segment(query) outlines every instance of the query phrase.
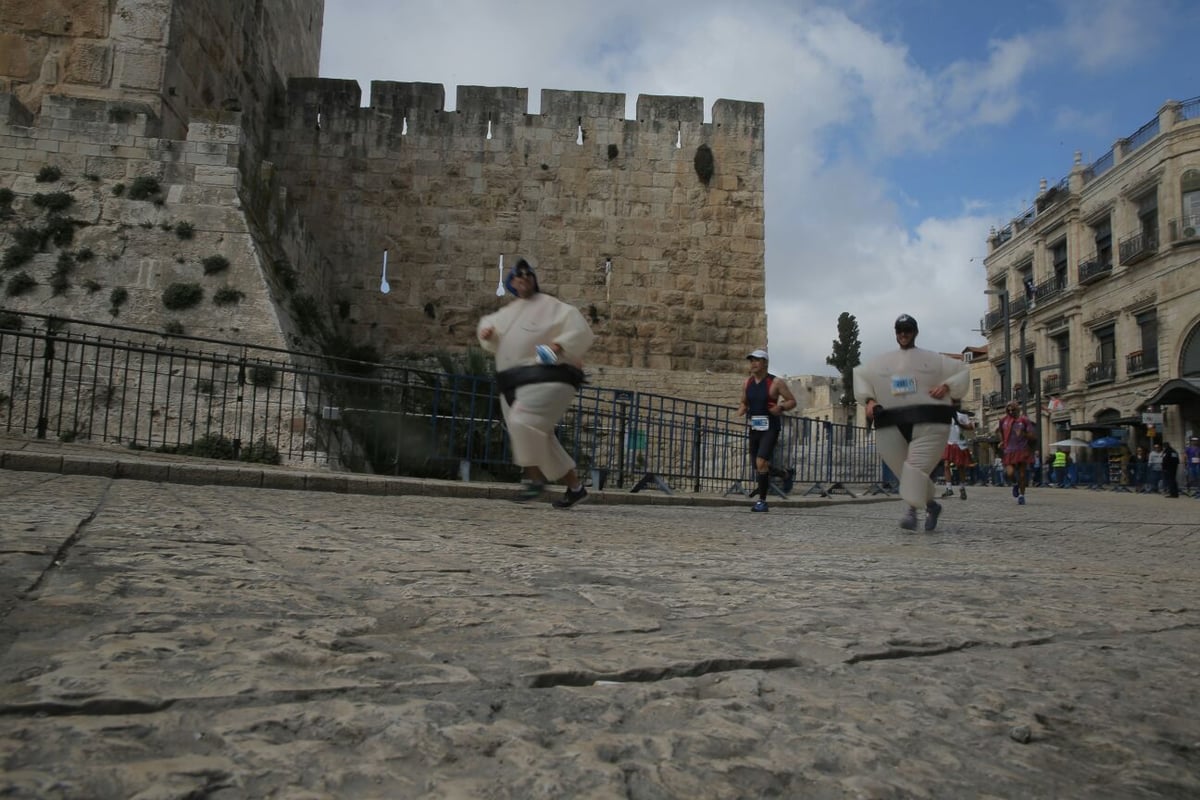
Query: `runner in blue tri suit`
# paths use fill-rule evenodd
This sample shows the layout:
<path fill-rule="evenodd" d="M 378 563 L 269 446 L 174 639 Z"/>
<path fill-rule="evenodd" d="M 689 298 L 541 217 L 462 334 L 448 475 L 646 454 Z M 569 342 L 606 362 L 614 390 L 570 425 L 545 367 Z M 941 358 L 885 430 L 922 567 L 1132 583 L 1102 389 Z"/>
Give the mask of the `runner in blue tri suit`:
<path fill-rule="evenodd" d="M 757 512 L 769 512 L 766 500 L 769 485 L 770 467 L 773 451 L 782 429 L 781 417 L 784 411 L 796 408 L 796 401 L 785 381 L 767 372 L 768 354 L 766 350 L 759 349 L 746 356 L 750 363 L 750 376 L 744 384 L 738 415 L 746 417 L 750 425 L 749 438 L 749 448 L 755 464 L 758 500 L 750 510 Z"/>

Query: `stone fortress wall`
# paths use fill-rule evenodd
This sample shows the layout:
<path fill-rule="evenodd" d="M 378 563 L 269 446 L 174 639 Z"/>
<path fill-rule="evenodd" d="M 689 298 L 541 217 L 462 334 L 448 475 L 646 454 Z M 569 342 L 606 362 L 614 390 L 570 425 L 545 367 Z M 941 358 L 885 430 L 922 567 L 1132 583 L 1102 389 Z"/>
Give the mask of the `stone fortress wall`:
<path fill-rule="evenodd" d="M 455 111 L 445 111 L 442 85 L 374 81 L 370 108 L 361 108 L 356 82 L 300 79 L 290 82 L 287 125 L 272 135 L 275 174 L 335 267 L 339 292 L 353 301 L 350 317 L 374 336 L 383 350 L 416 342 L 472 342 L 477 318 L 497 307 L 498 256 L 528 255 L 536 264 L 542 288 L 580 306 L 598 334 L 590 361 L 597 366 L 702 372 L 706 369 L 742 372 L 745 353 L 763 344 L 765 327 L 763 220 L 763 110 L 761 104 L 718 100 L 705 124 L 701 98 L 639 96 L 636 120 L 625 120 L 625 95 L 543 90 L 540 114 L 527 113 L 527 89 L 459 86 Z M 379 293 L 381 253 L 389 247 L 391 295 Z"/>
<path fill-rule="evenodd" d="M 702 98 L 639 96 L 636 120 L 626 120 L 624 95 L 546 90 L 538 114 L 528 114 L 527 89 L 459 86 L 455 111 L 446 111 L 440 84 L 374 82 L 371 107 L 363 108 L 357 82 L 307 78 L 318 71 L 322 0 L 269 0 L 244 4 L 206 0 L 37 1 L 0 8 L 0 186 L 15 189 L 20 208 L 38 191 L 71 191 L 81 242 L 105 257 L 89 266 L 105 286 L 127 285 L 132 300 L 117 320 L 95 296 L 76 291 L 52 296 L 44 283 L 31 295 L 3 300 L 11 308 L 160 328 L 170 320 L 156 301 L 163 282 L 197 273 L 202 256 L 218 251 L 232 262 L 222 280 L 248 295 L 236 308 L 182 312 L 187 333 L 299 346 L 294 308 L 273 269 L 283 264 L 294 292 L 317 298 L 339 332 L 389 355 L 423 349 L 454 350 L 471 345 L 477 316 L 495 308 L 498 255 L 528 254 L 537 264 L 543 288 L 581 306 L 600 336 L 589 365 L 595 384 L 735 403 L 748 351 L 765 344 L 763 156 L 762 104 L 717 100 L 706 124 Z M 161 180 L 164 193 L 153 205 L 116 198 L 111 188 L 144 175 Z M 45 164 L 65 173 L 59 185 L 34 185 L 32 177 Z M 382 248 L 390 248 L 390 296 L 378 292 Z M 196 226 L 196 238 L 184 244 L 165 232 L 180 220 Z M 37 256 L 30 270 L 53 271 L 53 252 Z"/>

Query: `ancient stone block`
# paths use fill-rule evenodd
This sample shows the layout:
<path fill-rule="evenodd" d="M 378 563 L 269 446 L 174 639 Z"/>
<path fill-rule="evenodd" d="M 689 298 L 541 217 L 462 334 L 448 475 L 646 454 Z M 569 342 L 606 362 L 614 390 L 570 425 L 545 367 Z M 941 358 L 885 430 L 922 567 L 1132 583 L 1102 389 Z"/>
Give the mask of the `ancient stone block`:
<path fill-rule="evenodd" d="M 118 77 L 120 86 L 137 89 L 158 89 L 161 84 L 163 61 L 162 55 L 156 52 L 125 51 L 120 53 L 118 60 Z"/>
<path fill-rule="evenodd" d="M 112 59 L 112 49 L 107 45 L 88 42 L 77 42 L 72 47 L 68 56 L 65 77 L 66 82 L 98 86 L 107 85 L 111 77 Z"/>

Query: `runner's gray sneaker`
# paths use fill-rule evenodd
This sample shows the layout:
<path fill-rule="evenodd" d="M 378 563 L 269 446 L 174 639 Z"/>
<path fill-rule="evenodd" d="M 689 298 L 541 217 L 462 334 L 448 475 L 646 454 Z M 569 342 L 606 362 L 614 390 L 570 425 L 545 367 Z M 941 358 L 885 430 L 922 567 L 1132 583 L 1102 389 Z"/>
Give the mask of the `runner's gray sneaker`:
<path fill-rule="evenodd" d="M 900 522 L 900 528 L 907 530 L 915 530 L 917 522 L 915 509 L 909 508 L 901 519 Z"/>
<path fill-rule="evenodd" d="M 942 508 L 940 504 L 935 501 L 931 501 L 926 508 L 926 517 L 924 527 L 924 531 L 933 531 L 936 527 Z"/>

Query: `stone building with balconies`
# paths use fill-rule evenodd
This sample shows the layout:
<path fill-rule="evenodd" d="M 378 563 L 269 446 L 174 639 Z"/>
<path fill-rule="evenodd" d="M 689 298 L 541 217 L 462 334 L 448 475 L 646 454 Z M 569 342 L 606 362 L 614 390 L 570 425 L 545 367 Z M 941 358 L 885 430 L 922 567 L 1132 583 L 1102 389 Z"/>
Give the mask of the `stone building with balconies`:
<path fill-rule="evenodd" d="M 1133 446 L 1153 438 L 1164 438 L 1181 451 L 1188 437 L 1200 433 L 1200 97 L 1182 102 L 1168 101 L 1152 119 L 1091 164 L 1084 164 L 1078 152 L 1070 175 L 1050 187 L 1043 179 L 1035 204 L 1004 228 L 990 232 L 986 264 L 989 309 L 980 324 L 989 341 L 988 358 L 998 378 L 999 390 L 983 402 L 984 424 L 993 429 L 1008 396 L 1017 397 L 1041 423 L 1043 456 L 1049 443 L 1081 432 L 1115 437 Z"/>

